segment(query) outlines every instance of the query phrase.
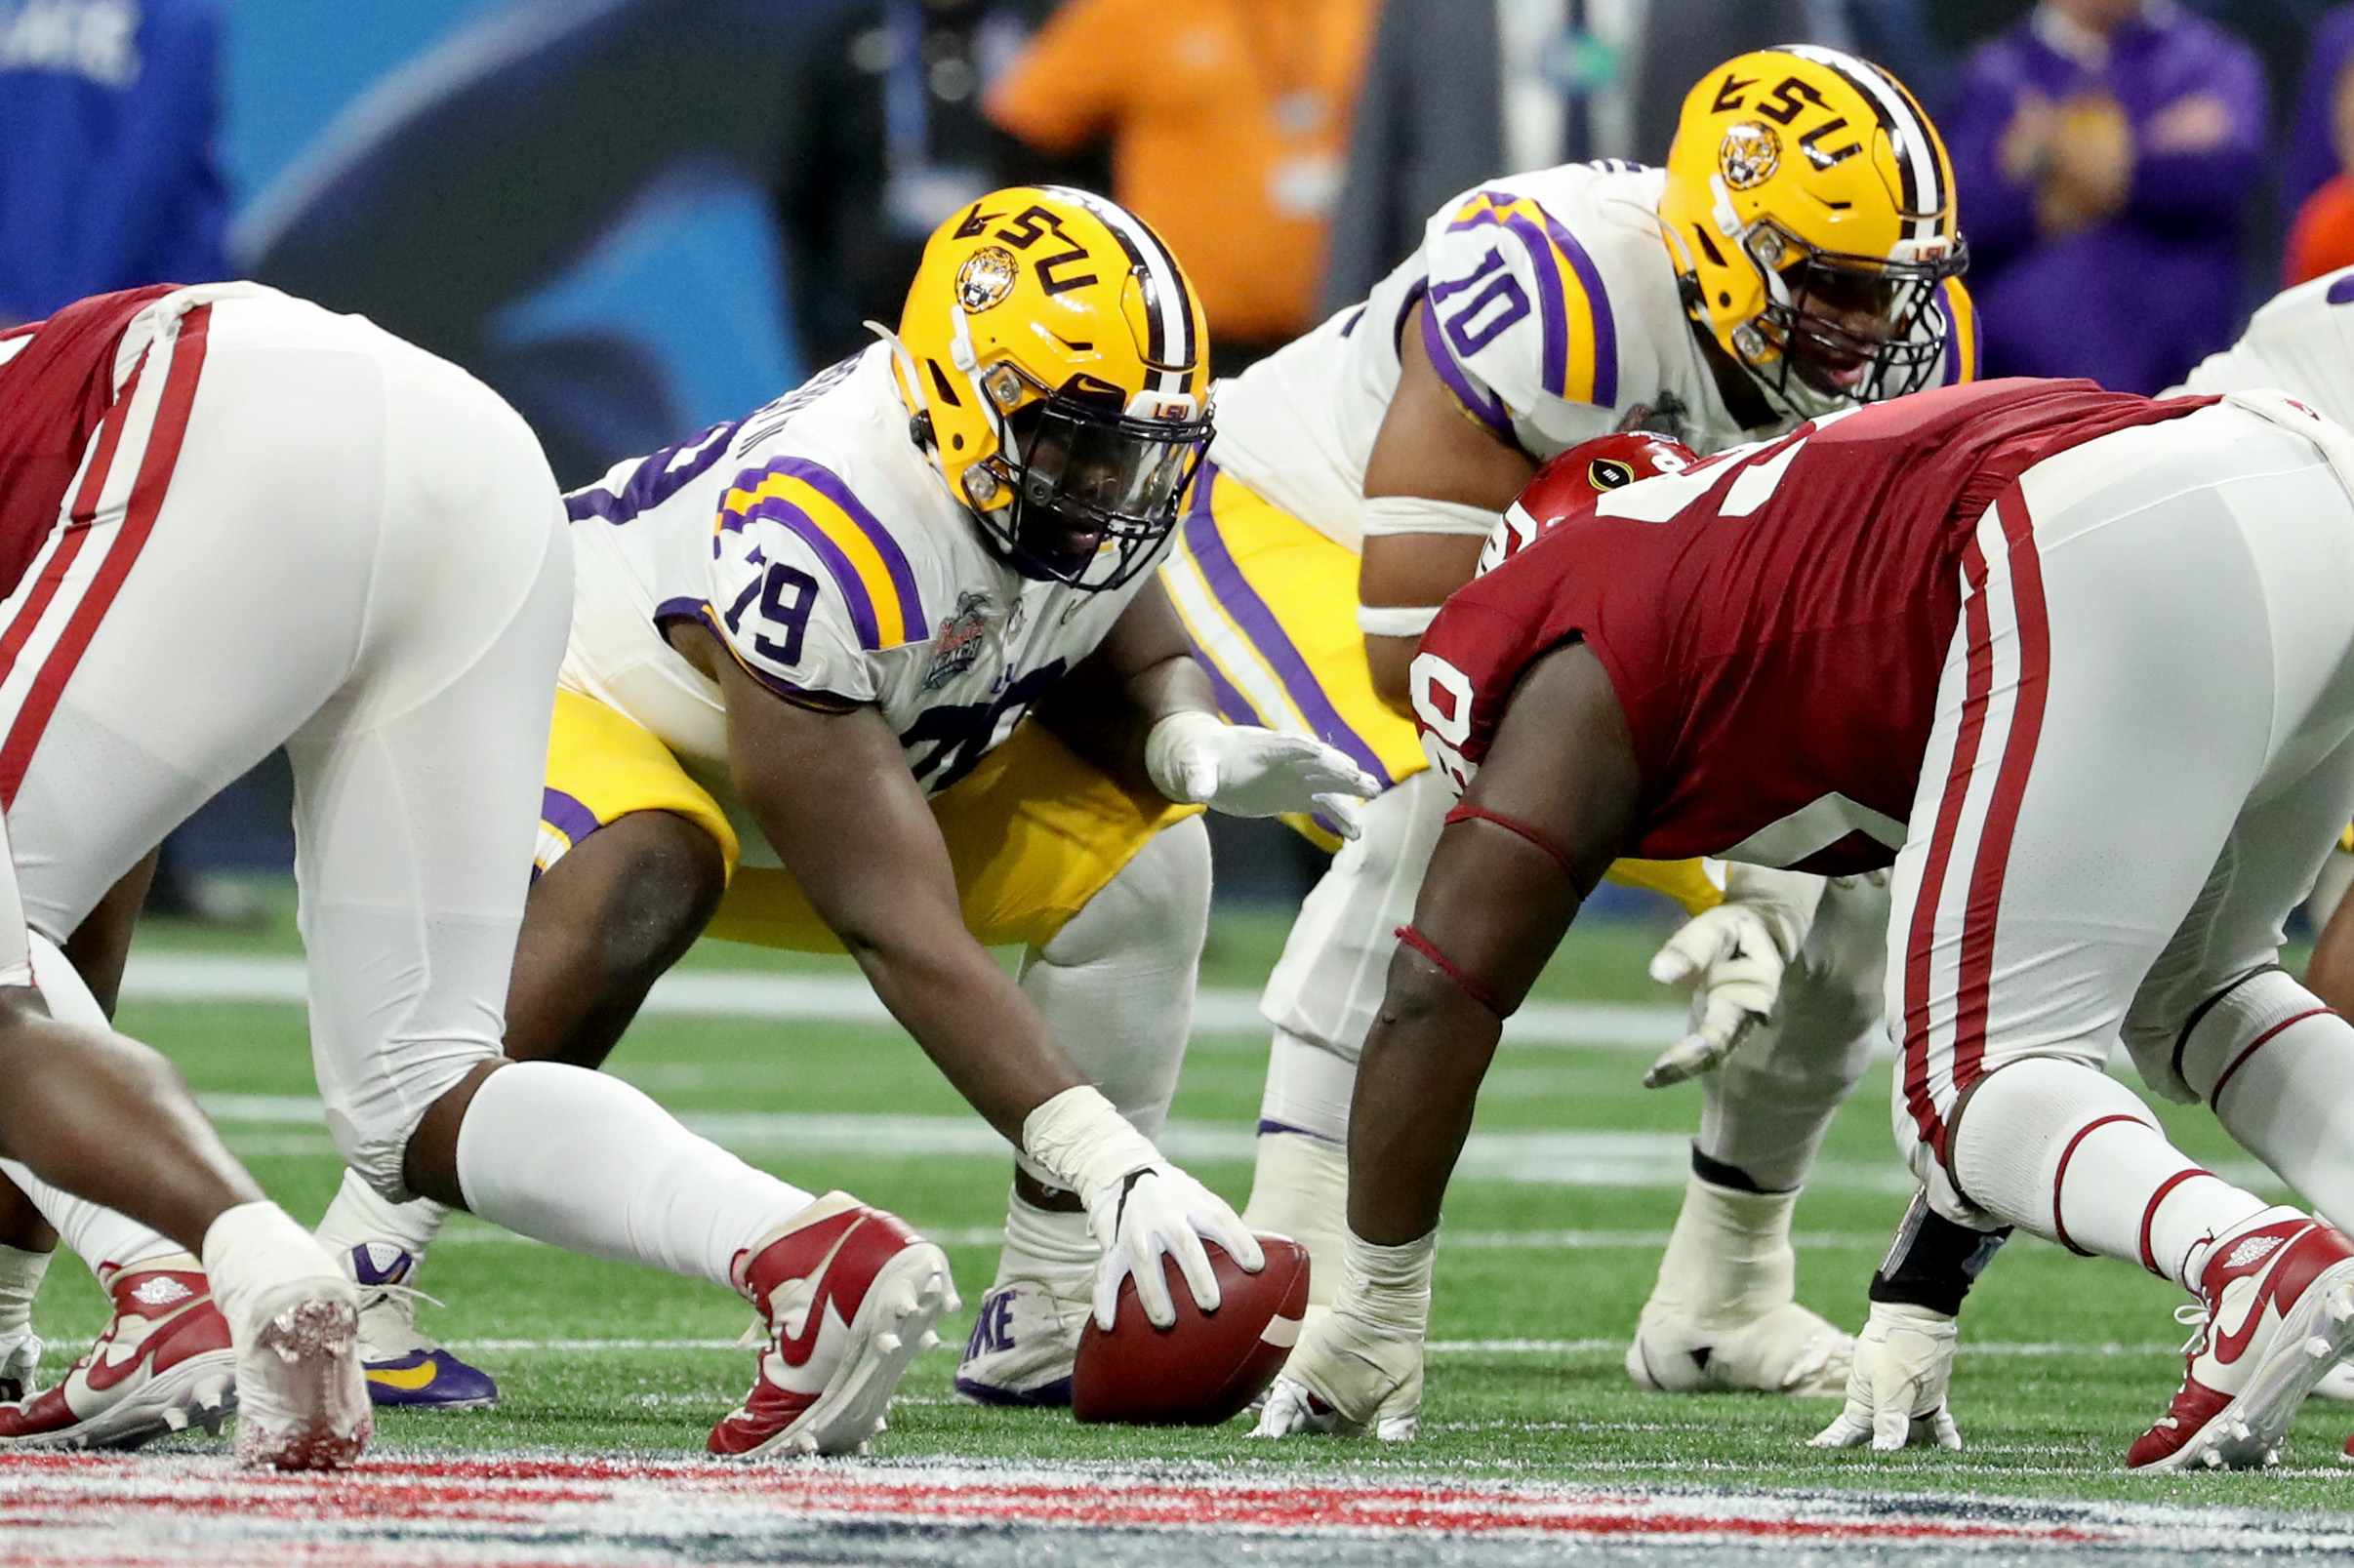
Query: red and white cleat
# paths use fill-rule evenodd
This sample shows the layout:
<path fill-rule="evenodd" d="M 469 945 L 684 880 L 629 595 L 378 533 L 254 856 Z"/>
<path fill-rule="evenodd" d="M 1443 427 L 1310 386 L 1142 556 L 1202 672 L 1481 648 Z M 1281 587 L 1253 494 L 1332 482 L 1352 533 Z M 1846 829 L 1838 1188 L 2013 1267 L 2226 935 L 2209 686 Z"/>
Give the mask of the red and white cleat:
<path fill-rule="evenodd" d="M 2184 1308 L 2176 1315 L 2200 1328 L 2187 1349 L 2185 1379 L 2165 1416 L 2131 1447 L 2128 1467 L 2150 1472 L 2202 1468 L 2255 1468 L 2270 1465 L 2298 1406 L 2330 1368 L 2354 1347 L 2354 1240 L 2315 1218 L 2276 1207 L 2216 1239 L 2200 1280 L 2201 1305 Z"/>
<path fill-rule="evenodd" d="M 156 1437 L 195 1426 L 216 1433 L 235 1405 L 235 1358 L 228 1325 L 216 1307 L 199 1261 L 185 1254 L 173 1254 L 112 1272 L 103 1282 L 113 1302 L 114 1317 L 91 1350 L 73 1364 L 59 1385 L 0 1407 L 0 1447 L 135 1448 Z"/>
<path fill-rule="evenodd" d="M 285 1470 L 342 1468 L 354 1462 L 373 1434 L 372 1406 L 363 1370 L 355 1289 L 340 1275 L 331 1280 L 295 1280 L 261 1297 L 254 1305 L 254 1327 L 239 1350 L 236 1366 L 239 1405 L 236 1456 L 240 1464 Z"/>
<path fill-rule="evenodd" d="M 814 1201 L 780 1230 L 739 1258 L 733 1270 L 738 1288 L 761 1314 L 769 1336 L 756 1382 L 741 1406 L 714 1426 L 708 1446 L 713 1455 L 749 1460 L 779 1454 L 839 1454 L 855 1451 L 885 1427 L 885 1413 L 898 1383 L 917 1353 L 940 1343 L 933 1326 L 958 1305 L 945 1254 L 895 1218 L 836 1191 Z"/>

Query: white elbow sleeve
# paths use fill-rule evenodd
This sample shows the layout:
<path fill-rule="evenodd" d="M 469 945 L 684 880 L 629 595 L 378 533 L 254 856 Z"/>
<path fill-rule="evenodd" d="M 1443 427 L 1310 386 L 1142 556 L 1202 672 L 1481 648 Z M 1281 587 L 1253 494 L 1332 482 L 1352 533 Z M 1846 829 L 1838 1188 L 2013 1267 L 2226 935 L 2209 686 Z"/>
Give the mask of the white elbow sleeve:
<path fill-rule="evenodd" d="M 1366 539 L 1400 534 L 1428 534 L 1486 538 L 1501 520 L 1501 513 L 1469 504 L 1403 496 L 1385 496 L 1367 499 L 1362 513 L 1362 534 Z"/>

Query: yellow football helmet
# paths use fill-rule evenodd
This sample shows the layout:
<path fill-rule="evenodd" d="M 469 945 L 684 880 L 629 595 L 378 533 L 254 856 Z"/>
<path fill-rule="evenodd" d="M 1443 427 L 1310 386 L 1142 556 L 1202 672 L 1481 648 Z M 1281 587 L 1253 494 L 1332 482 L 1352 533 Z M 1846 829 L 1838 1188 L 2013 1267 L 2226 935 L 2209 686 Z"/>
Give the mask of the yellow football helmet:
<path fill-rule="evenodd" d="M 1937 301 L 1941 284 L 1966 269 L 1950 159 L 1932 123 L 1903 85 L 1877 65 L 1826 48 L 1789 46 L 1743 55 L 1711 72 L 1686 97 L 1670 155 L 1660 212 L 1690 315 L 1784 412 L 1805 415 L 1919 390 L 1937 375 L 1948 328 Z"/>
<path fill-rule="evenodd" d="M 1020 187 L 994 192 L 951 219 L 929 239 L 899 324 L 897 377 L 915 432 L 996 553 L 1022 575 L 1093 590 L 1119 586 L 1150 565 L 1176 523 L 1178 503 L 1211 437 L 1206 323 L 1191 284 L 1165 245 L 1143 221 L 1104 198 L 1063 187 Z"/>

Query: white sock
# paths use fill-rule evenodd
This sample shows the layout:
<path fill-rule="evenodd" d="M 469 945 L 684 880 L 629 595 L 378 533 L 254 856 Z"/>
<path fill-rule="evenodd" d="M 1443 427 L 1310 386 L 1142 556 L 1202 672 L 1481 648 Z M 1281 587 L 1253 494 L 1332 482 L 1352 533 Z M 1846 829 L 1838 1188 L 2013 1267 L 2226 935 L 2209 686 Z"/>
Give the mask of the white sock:
<path fill-rule="evenodd" d="M 408 1253 L 419 1266 L 451 1211 L 448 1206 L 424 1197 L 395 1205 L 378 1194 L 354 1171 L 345 1168 L 336 1196 L 329 1206 L 315 1232 L 322 1244 L 349 1272 L 353 1248 L 372 1243 L 388 1244 Z M 414 1266 L 402 1282 L 415 1285 L 418 1266 Z"/>
<path fill-rule="evenodd" d="M 0 1243 L 0 1350 L 17 1342 L 30 1331 L 33 1304 L 54 1254 L 46 1252 L 32 1252 Z"/>
<path fill-rule="evenodd" d="M 1268 1131 L 1262 1122 L 1250 1197 L 1240 1217 L 1252 1230 L 1288 1236 L 1308 1250 L 1311 1267 L 1309 1305 L 1328 1306 L 1337 1292 L 1344 1266 L 1347 1238 L 1348 1163 L 1344 1145 L 1290 1132 Z"/>
<path fill-rule="evenodd" d="M 50 1225 L 57 1230 L 63 1245 L 82 1258 L 95 1273 L 104 1269 L 119 1269 L 183 1250 L 181 1244 L 121 1214 L 49 1185 L 16 1161 L 0 1160 L 0 1172 L 19 1186 Z"/>
<path fill-rule="evenodd" d="M 2354 1226 L 2354 1027 L 2284 972 L 2262 971 L 2234 987 L 2201 1013 L 2181 1044 L 2180 1070 L 2186 1082 L 2212 1105 L 2219 1121 L 2238 1143 L 2261 1159 L 2324 1218 L 2342 1228 Z"/>
<path fill-rule="evenodd" d="M 283 1286 L 316 1281 L 341 1299 L 352 1300 L 352 1284 L 311 1234 L 273 1202 L 258 1201 L 229 1208 L 215 1219 L 203 1240 L 202 1264 L 217 1307 L 223 1312 L 241 1347 L 249 1343 L 264 1309 L 280 1305 L 274 1300 Z"/>
<path fill-rule="evenodd" d="M 1026 1203 L 1017 1195 L 1009 1194 L 1003 1246 L 994 1287 L 1018 1278 L 1037 1279 L 1053 1286 L 1074 1287 L 1082 1292 L 1090 1288 L 1101 1255 L 1084 1213 L 1043 1210 Z"/>
<path fill-rule="evenodd" d="M 733 1288 L 734 1260 L 813 1201 L 811 1194 L 766 1174 L 687 1130 L 645 1094 L 614 1077 L 554 1062 L 510 1063 L 488 1075 L 474 1095 L 457 1139 L 457 1175 L 471 1213 L 520 1234 L 590 1256 L 650 1266 Z"/>
<path fill-rule="evenodd" d="M 1273 1036 L 1259 1124 L 1259 1133 L 1294 1133 L 1318 1139 L 1345 1147 L 1358 1063 L 1319 1044 L 1278 1027 Z"/>
<path fill-rule="evenodd" d="M 1788 1240 L 1798 1190 L 1753 1193 L 1720 1186 L 1690 1174 L 1682 1207 L 1663 1257 L 1645 1314 L 1659 1313 L 1711 1330 L 1736 1328 L 1795 1299 L 1795 1257 Z"/>
<path fill-rule="evenodd" d="M 2218 1233 L 2267 1208 L 2266 1202 L 2206 1172 L 2170 1144 L 2136 1095 L 2104 1073 L 2078 1063 L 2046 1057 L 2015 1063 L 1990 1073 L 1971 1094 L 1951 1142 L 1955 1179 L 1968 1199 L 2000 1220 L 2076 1249 L 2127 1261 L 2194 1288 L 2186 1272 L 2197 1239 Z"/>

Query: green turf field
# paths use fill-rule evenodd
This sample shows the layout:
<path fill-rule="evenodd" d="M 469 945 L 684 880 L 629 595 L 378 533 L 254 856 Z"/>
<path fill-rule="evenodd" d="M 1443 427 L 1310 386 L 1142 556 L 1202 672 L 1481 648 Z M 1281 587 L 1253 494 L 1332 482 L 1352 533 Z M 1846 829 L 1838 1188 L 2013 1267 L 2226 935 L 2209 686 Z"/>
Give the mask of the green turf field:
<path fill-rule="evenodd" d="M 2332 1508 L 2354 1503 L 2354 1479 L 2334 1465 L 2354 1406 L 2308 1405 L 2280 1471 L 2264 1476 L 2128 1478 L 2116 1467 L 2126 1443 L 2162 1411 L 2178 1376 L 2176 1294 L 2136 1270 L 2022 1238 L 2009 1245 L 1970 1303 L 1954 1398 L 1970 1446 L 1965 1454 L 1815 1454 L 1801 1443 L 1836 1411 L 1831 1401 L 1641 1395 L 1622 1374 L 1617 1348 L 1517 1350 L 1492 1341 L 1621 1342 L 1630 1332 L 1680 1195 L 1677 1186 L 1568 1186 L 1459 1181 L 1446 1208 L 1423 1436 L 1412 1445 L 1246 1442 L 1243 1422 L 1207 1433 L 1079 1428 L 1064 1416 L 972 1410 L 948 1400 L 951 1352 L 919 1361 L 877 1452 L 1062 1459 L 1161 1457 L 1599 1480 L 1821 1485 Z M 709 1285 L 570 1257 L 461 1218 L 435 1253 L 424 1284 L 446 1303 L 425 1324 L 446 1341 L 502 1343 L 475 1355 L 501 1379 L 506 1400 L 493 1414 L 386 1417 L 381 1437 L 397 1445 L 691 1453 L 749 1380 L 749 1351 L 667 1347 L 578 1348 L 548 1342 L 729 1340 L 748 1322 L 742 1304 Z M 954 1114 L 961 1106 L 905 1035 L 875 1027 L 670 1018 L 644 1021 L 618 1051 L 613 1066 L 681 1112 Z M 1850 1328 L 1862 1320 L 1864 1284 L 1904 1200 L 1890 1148 L 1885 1067 L 1874 1072 L 1833 1131 L 1824 1158 L 1837 1179 L 1810 1189 L 1799 1212 L 1801 1299 Z M 925 1157 L 903 1148 L 851 1153 L 746 1146 L 747 1155 L 807 1187 L 843 1186 L 947 1236 L 968 1308 L 989 1281 L 1009 1164 L 999 1156 Z M 1499 1060 L 1481 1106 L 1481 1131 L 1616 1130 L 1684 1134 L 1696 1116 L 1696 1090 L 1642 1091 L 1642 1056 L 1615 1050 L 1509 1047 Z M 121 1024 L 173 1056 L 198 1090 L 211 1095 L 310 1095 L 303 1014 L 291 1005 L 130 1003 Z M 234 1146 L 298 1217 L 316 1217 L 339 1174 L 322 1129 L 285 1121 L 223 1122 Z M 1628 922 L 1578 933 L 1548 977 L 1543 995 L 1600 1001 L 1664 1001 L 1642 973 L 1656 933 Z M 1262 1036 L 1198 1039 L 1173 1111 L 1179 1121 L 1247 1130 L 1255 1118 L 1266 1046 Z M 1253 987 L 1277 953 L 1282 918 L 1223 913 L 1214 931 L 1204 984 Z M 86 1273 L 68 1263 L 55 1270 L 37 1315 L 56 1369 L 102 1320 L 102 1301 Z M 225 939 L 158 926 L 142 934 L 142 948 L 293 952 L 284 918 L 268 933 Z M 847 963 L 707 944 L 690 961 L 703 968 L 844 970 Z M 2185 1149 L 2210 1162 L 2240 1159 L 2200 1111 L 2160 1109 Z M 1248 1165 L 1235 1160 L 1194 1167 L 1239 1207 Z M 960 1345 L 970 1313 L 942 1326 Z M 1575 1232 L 1559 1246 L 1529 1232 Z"/>

